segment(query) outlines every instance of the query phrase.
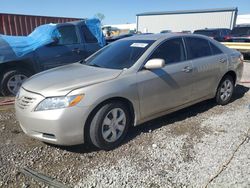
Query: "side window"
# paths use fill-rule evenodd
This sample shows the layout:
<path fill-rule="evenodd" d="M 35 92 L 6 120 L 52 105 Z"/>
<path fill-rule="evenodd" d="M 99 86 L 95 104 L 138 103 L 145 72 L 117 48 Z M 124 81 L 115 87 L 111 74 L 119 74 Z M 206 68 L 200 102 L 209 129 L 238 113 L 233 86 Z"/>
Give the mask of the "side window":
<path fill-rule="evenodd" d="M 216 46 L 210 42 L 210 45 L 213 55 L 222 54 L 223 52 Z"/>
<path fill-rule="evenodd" d="M 87 27 L 88 26 L 82 26 L 82 29 L 83 35 L 85 39 L 86 43 L 97 43 L 98 42 L 96 38 Z"/>
<path fill-rule="evenodd" d="M 188 37 L 185 39 L 187 48 L 188 55 L 188 59 L 194 59 L 208 56 L 212 55 L 211 49 L 210 48 L 209 41 L 206 40 L 201 38 L 196 38 Z"/>
<path fill-rule="evenodd" d="M 58 30 L 61 36 L 58 43 L 60 45 L 67 45 L 79 43 L 77 36 L 76 31 L 74 26 L 61 26 L 63 27 L 59 27 Z"/>
<path fill-rule="evenodd" d="M 164 59 L 166 64 L 180 62 L 185 60 L 185 54 L 184 47 L 183 43 L 182 38 L 178 38 L 174 39 L 171 39 L 165 42 L 158 47 L 153 53 L 150 58 L 151 59 L 157 58 Z"/>

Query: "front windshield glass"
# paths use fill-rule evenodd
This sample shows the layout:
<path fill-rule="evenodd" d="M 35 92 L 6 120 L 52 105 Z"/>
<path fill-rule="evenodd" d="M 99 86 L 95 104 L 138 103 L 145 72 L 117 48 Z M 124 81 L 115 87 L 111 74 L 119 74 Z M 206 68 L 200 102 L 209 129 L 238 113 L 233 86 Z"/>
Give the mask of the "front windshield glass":
<path fill-rule="evenodd" d="M 94 55 L 86 60 L 86 65 L 94 66 L 98 67 L 114 69 L 119 69 L 130 68 L 142 55 L 151 45 L 154 41 L 150 40 L 123 40 L 112 43 L 98 52 Z"/>

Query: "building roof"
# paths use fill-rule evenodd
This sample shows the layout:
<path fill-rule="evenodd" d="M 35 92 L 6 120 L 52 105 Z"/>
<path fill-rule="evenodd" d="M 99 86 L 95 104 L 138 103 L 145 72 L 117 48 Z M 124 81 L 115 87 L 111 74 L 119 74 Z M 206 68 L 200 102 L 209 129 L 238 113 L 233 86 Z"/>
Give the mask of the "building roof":
<path fill-rule="evenodd" d="M 219 12 L 223 12 L 236 11 L 237 13 L 238 9 L 237 7 L 233 7 L 231 8 L 224 8 L 208 9 L 192 10 L 188 10 L 174 11 L 170 11 L 154 12 L 147 12 L 138 14 L 135 16 L 144 16 L 155 15 L 159 15 L 176 14 L 183 14 L 200 13 L 204 13 Z"/>

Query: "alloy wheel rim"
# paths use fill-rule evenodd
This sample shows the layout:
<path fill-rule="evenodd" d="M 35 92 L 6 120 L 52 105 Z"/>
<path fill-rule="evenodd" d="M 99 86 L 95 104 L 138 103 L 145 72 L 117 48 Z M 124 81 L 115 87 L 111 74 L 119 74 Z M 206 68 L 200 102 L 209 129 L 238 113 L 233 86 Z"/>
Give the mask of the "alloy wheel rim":
<path fill-rule="evenodd" d="M 15 75 L 14 75 L 8 80 L 7 85 L 8 89 L 11 93 L 15 95 L 18 91 L 22 84 L 27 78 L 28 77 L 22 74 L 17 74 Z"/>
<path fill-rule="evenodd" d="M 124 111 L 120 108 L 114 108 L 108 112 L 103 121 L 102 128 L 102 136 L 106 142 L 114 142 L 118 140 L 124 132 L 126 124 L 126 116 Z"/>
<path fill-rule="evenodd" d="M 225 80 L 222 85 L 222 86 L 220 90 L 220 96 L 221 100 L 226 101 L 231 97 L 233 89 L 233 86 L 230 80 Z"/>

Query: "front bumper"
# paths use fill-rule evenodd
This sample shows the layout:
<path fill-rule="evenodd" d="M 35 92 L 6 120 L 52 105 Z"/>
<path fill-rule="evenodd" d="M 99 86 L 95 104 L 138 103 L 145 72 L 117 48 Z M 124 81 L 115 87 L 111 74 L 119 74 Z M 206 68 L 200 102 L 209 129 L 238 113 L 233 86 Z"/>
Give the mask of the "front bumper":
<path fill-rule="evenodd" d="M 21 89 L 19 96 L 15 103 L 16 116 L 18 120 L 23 131 L 28 135 L 32 137 L 45 142 L 54 144 L 59 145 L 74 145 L 84 143 L 84 126 L 89 112 L 89 108 L 85 107 L 80 107 L 76 106 L 62 109 L 41 111 L 34 111 L 35 107 L 44 99 L 42 96 Z M 20 104 L 23 96 L 30 98 L 35 98 L 35 100 L 25 108 Z"/>

